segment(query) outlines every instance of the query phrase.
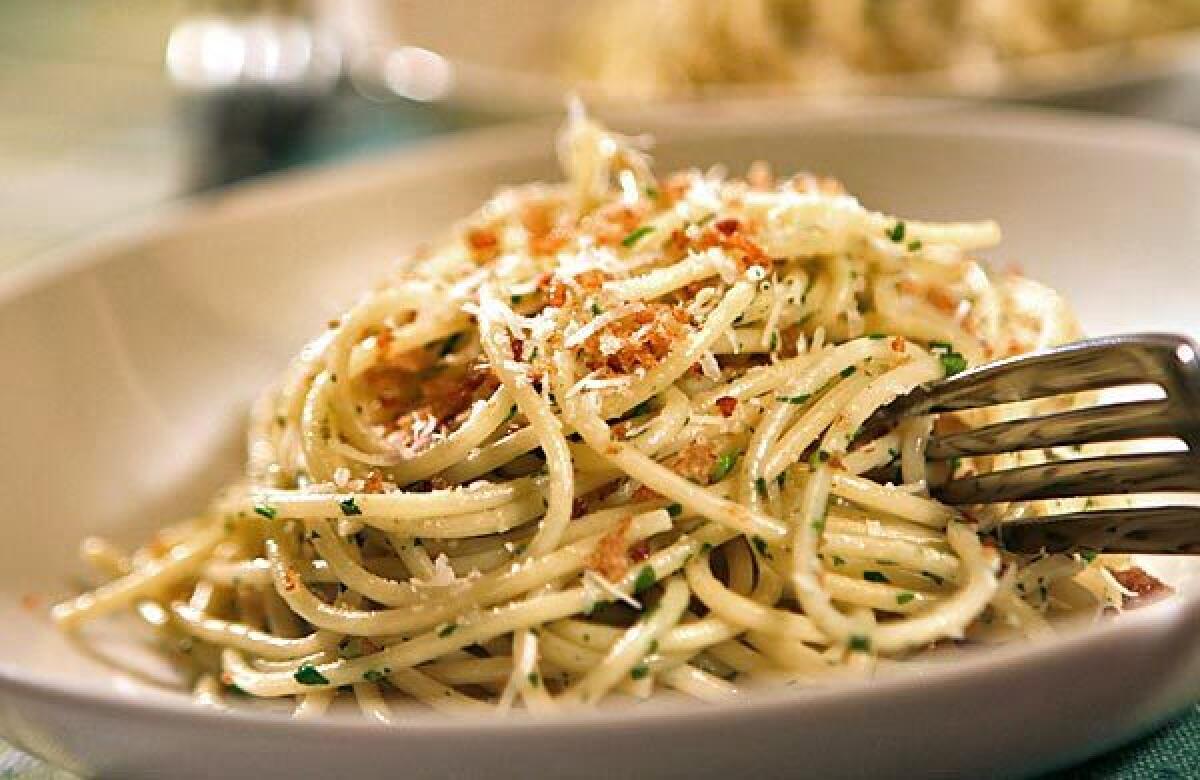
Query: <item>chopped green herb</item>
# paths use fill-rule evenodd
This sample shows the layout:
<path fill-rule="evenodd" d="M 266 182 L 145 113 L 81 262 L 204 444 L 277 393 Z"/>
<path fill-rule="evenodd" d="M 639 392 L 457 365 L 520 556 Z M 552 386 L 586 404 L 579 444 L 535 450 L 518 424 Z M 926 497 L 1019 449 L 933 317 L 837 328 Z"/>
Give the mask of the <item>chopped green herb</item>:
<path fill-rule="evenodd" d="M 851 635 L 848 644 L 849 651 L 856 652 L 866 653 L 870 652 L 871 646 L 870 638 L 860 635 Z"/>
<path fill-rule="evenodd" d="M 330 682 L 317 668 L 310 664 L 305 663 L 301 665 L 293 675 L 294 679 L 299 683 L 305 685 L 328 685 Z"/>
<path fill-rule="evenodd" d="M 840 372 L 840 376 L 843 378 L 847 378 L 853 375 L 857 370 L 855 366 L 849 366 Z"/>
<path fill-rule="evenodd" d="M 593 316 L 598 316 L 603 313 L 603 309 L 597 303 L 593 302 L 591 305 L 591 312 Z"/>
<path fill-rule="evenodd" d="M 712 544 L 708 542 L 704 542 L 701 547 L 701 552 L 706 553 L 710 552 L 713 548 Z"/>
<path fill-rule="evenodd" d="M 657 577 L 653 567 L 646 565 L 638 573 L 634 583 L 634 593 L 639 594 L 649 589 L 655 584 Z"/>
<path fill-rule="evenodd" d="M 514 294 L 510 296 L 510 301 L 512 305 L 516 305 L 522 302 L 523 296 L 519 294 Z"/>
<path fill-rule="evenodd" d="M 963 355 L 952 351 L 939 355 L 940 360 L 946 377 L 953 376 L 965 370 L 968 366 L 967 362 Z"/>
<path fill-rule="evenodd" d="M 842 566 L 846 564 L 846 560 L 839 555 L 833 554 L 831 559 L 833 564 L 836 566 Z"/>
<path fill-rule="evenodd" d="M 914 252 L 919 250 L 923 247 L 922 241 L 918 240 L 911 240 L 907 245 L 907 249 Z"/>
<path fill-rule="evenodd" d="M 774 352 L 778 348 L 779 335 L 778 331 L 773 331 L 770 338 L 769 351 Z"/>
<path fill-rule="evenodd" d="M 898 605 L 904 605 L 914 600 L 915 596 L 914 592 L 904 591 L 897 594 L 896 599 Z"/>
<path fill-rule="evenodd" d="M 652 654 L 656 653 L 659 647 L 659 643 L 657 639 L 653 639 L 648 647 L 648 654 Z"/>
<path fill-rule="evenodd" d="M 630 675 L 633 680 L 641 680 L 648 676 L 650 672 L 649 668 L 645 663 L 641 663 L 631 669 Z"/>
<path fill-rule="evenodd" d="M 950 342 L 934 341 L 929 341 L 929 348 L 935 352 L 953 352 L 953 346 Z"/>
<path fill-rule="evenodd" d="M 666 510 L 671 517 L 677 517 L 682 514 L 683 508 L 681 504 L 677 503 L 673 503 L 666 507 Z"/>
<path fill-rule="evenodd" d="M 926 571 L 922 571 L 921 575 L 932 581 L 936 585 L 940 585 L 944 584 L 944 578 L 939 575 Z"/>
<path fill-rule="evenodd" d="M 867 338 L 873 340 L 881 340 L 887 338 L 887 334 L 879 332 L 875 332 L 873 333 L 867 334 Z"/>
<path fill-rule="evenodd" d="M 800 395 L 788 396 L 778 396 L 776 400 L 788 403 L 798 405 L 804 404 L 811 398 L 811 394 L 798 394 Z"/>
<path fill-rule="evenodd" d="M 363 513 L 356 503 L 355 498 L 352 496 L 339 502 L 340 508 L 344 516 L 357 516 Z"/>
<path fill-rule="evenodd" d="M 655 186 L 651 185 L 647 185 L 644 189 L 645 194 L 650 198 L 655 198 L 659 197 L 659 190 Z"/>
<path fill-rule="evenodd" d="M 454 633 L 458 627 L 456 623 L 449 623 L 442 627 L 437 633 L 438 637 L 443 638 L 447 637 Z"/>
<path fill-rule="evenodd" d="M 958 456 L 953 456 L 949 462 L 952 474 L 956 473 L 962 465 L 962 458 Z"/>
<path fill-rule="evenodd" d="M 650 410 L 652 405 L 652 401 L 648 399 L 639 403 L 630 410 L 627 416 L 629 418 L 635 418 L 647 414 Z"/>
<path fill-rule="evenodd" d="M 274 519 L 277 514 L 277 510 L 269 505 L 263 504 L 256 504 L 252 510 L 257 514 L 268 519 Z"/>
<path fill-rule="evenodd" d="M 527 675 L 527 680 L 532 687 L 538 687 L 540 683 L 540 675 L 535 671 L 531 672 Z"/>
<path fill-rule="evenodd" d="M 1080 557 L 1088 564 L 1092 563 L 1096 558 L 1099 553 L 1095 550 L 1085 549 L 1080 551 Z"/>
<path fill-rule="evenodd" d="M 828 452 L 819 449 L 812 454 L 809 459 L 810 468 L 816 469 L 822 464 L 826 463 L 830 459 L 830 455 Z"/>
<path fill-rule="evenodd" d="M 771 558 L 771 556 L 767 542 L 760 536 L 754 535 L 751 540 L 755 549 L 758 553 L 760 555 L 766 558 Z"/>
<path fill-rule="evenodd" d="M 868 570 L 863 572 L 863 578 L 869 582 L 882 583 L 889 583 L 890 581 L 884 573 L 876 570 Z"/>
<path fill-rule="evenodd" d="M 902 221 L 898 221 L 888 233 L 888 237 L 894 242 L 900 243 L 904 241 L 906 230 L 906 224 Z"/>
<path fill-rule="evenodd" d="M 739 456 L 739 452 L 735 451 L 722 454 L 718 459 L 711 472 L 711 482 L 715 483 L 720 481 L 727 476 L 734 466 Z"/>
<path fill-rule="evenodd" d="M 782 471 L 776 478 L 777 483 L 780 488 L 783 488 L 786 482 L 786 471 Z"/>
<path fill-rule="evenodd" d="M 452 353 L 457 347 L 461 338 L 461 333 L 456 333 L 445 339 L 440 352 L 441 356 L 446 356 Z"/>
<path fill-rule="evenodd" d="M 390 673 L 390 669 L 385 668 L 384 670 L 370 669 L 363 673 L 363 679 L 368 682 L 376 683 L 377 684 L 385 682 L 387 679 L 387 674 Z"/>
<path fill-rule="evenodd" d="M 760 496 L 765 497 L 767 496 L 767 484 L 765 478 L 759 476 L 755 481 L 755 486 L 757 491 Z"/>
<path fill-rule="evenodd" d="M 511 408 L 507 416 L 502 422 L 503 425 L 513 419 L 517 415 L 518 407 L 514 404 Z"/>
<path fill-rule="evenodd" d="M 824 532 L 826 525 L 826 516 L 822 516 L 812 521 L 812 528 L 817 534 L 821 534 Z"/>
<path fill-rule="evenodd" d="M 653 226 L 644 225 L 634 230 L 624 237 L 621 242 L 624 247 L 629 248 L 633 247 L 639 240 L 654 230 Z"/>

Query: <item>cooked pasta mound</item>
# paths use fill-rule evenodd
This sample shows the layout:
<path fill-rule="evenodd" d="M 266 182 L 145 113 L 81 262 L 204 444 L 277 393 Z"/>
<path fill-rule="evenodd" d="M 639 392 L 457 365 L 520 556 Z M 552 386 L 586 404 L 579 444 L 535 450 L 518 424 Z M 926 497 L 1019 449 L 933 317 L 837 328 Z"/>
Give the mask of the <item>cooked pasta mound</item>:
<path fill-rule="evenodd" d="M 971 255 L 1000 240 L 992 222 L 935 224 L 870 212 L 833 180 L 804 173 L 779 179 L 760 163 L 739 179 L 713 168 L 656 176 L 641 145 L 601 127 L 575 108 L 559 141 L 565 181 L 503 190 L 435 246 L 406 261 L 310 343 L 253 409 L 244 478 L 224 491 L 204 514 L 161 530 L 147 547 L 128 553 L 94 538 L 84 543 L 84 557 L 111 580 L 53 610 L 64 630 L 123 609 L 139 613 L 189 663 L 200 699 L 219 706 L 231 689 L 253 697 L 296 697 L 298 715 L 320 714 L 337 695 L 353 696 L 369 717 L 386 720 L 401 694 L 439 709 L 550 712 L 671 689 L 704 700 L 724 700 L 761 681 L 815 683 L 899 665 L 938 643 L 999 641 L 1049 634 L 1055 614 L 1095 614 L 1127 597 L 1108 556 L 1013 555 L 989 540 L 1003 518 L 1045 507 L 1011 506 L 962 511 L 931 499 L 929 489 L 950 475 L 1043 460 L 1055 453 L 1025 453 L 964 462 L 927 463 L 923 446 L 934 427 L 977 423 L 981 412 L 907 421 L 882 431 L 864 425 L 876 410 L 914 388 L 991 360 L 1072 340 L 1079 328 L 1057 294 L 1014 273 L 993 273 Z"/>

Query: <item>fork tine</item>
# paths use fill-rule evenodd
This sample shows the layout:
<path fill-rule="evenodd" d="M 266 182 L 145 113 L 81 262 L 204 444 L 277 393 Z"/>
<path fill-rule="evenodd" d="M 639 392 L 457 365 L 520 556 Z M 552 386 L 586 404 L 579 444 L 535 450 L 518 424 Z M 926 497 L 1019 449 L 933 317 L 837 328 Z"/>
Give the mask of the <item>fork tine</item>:
<path fill-rule="evenodd" d="M 1174 506 L 1096 510 L 1039 518 L 1002 524 L 997 531 L 1000 543 L 1006 549 L 1018 553 L 1059 552 L 1082 549 L 1118 553 L 1194 553 L 1200 551 L 1200 506 Z"/>
<path fill-rule="evenodd" d="M 917 390 L 887 407 L 885 417 L 891 419 L 901 416 L 960 410 L 1132 384 L 1176 384 L 1176 376 L 1172 369 L 1187 354 L 1195 362 L 1195 346 L 1185 338 L 1169 334 L 1136 334 L 1086 340 L 1031 355 L 1024 355 L 991 363 Z"/>
<path fill-rule="evenodd" d="M 1170 401 L 1156 400 L 1090 407 L 1061 413 L 999 423 L 973 429 L 934 436 L 927 446 L 927 457 L 934 459 L 995 454 L 1098 442 L 1112 442 L 1175 435 L 1187 422 L 1172 415 Z"/>
<path fill-rule="evenodd" d="M 934 493 L 939 499 L 951 505 L 1137 493 L 1179 491 L 1200 491 L 1200 458 L 1189 452 L 1120 455 L 1052 462 L 992 472 L 980 475 L 951 480 Z"/>

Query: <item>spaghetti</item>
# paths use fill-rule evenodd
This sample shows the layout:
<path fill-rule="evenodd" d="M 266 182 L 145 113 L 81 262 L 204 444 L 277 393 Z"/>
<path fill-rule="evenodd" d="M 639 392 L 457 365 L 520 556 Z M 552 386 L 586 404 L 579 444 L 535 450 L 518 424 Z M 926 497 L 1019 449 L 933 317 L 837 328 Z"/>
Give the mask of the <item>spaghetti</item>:
<path fill-rule="evenodd" d="M 1051 615 L 1120 605 L 1121 589 L 1102 562 L 1071 555 L 1016 557 L 986 545 L 980 535 L 1023 506 L 964 514 L 929 498 L 927 487 L 946 467 L 926 463 L 922 446 L 934 423 L 925 419 L 864 437 L 863 422 L 897 396 L 970 365 L 1071 339 L 1078 326 L 1058 295 L 1017 275 L 991 273 L 970 256 L 1000 239 L 994 223 L 930 224 L 867 211 L 835 181 L 803 174 L 779 181 L 761 164 L 741 180 L 693 170 L 657 179 L 642 148 L 574 111 L 560 141 L 566 182 L 501 191 L 444 242 L 388 277 L 306 347 L 252 411 L 245 476 L 199 517 L 162 530 L 152 544 L 129 555 L 100 540 L 85 543 L 84 556 L 111 580 L 52 611 L 67 631 L 109 613 L 134 609 L 168 639 L 186 639 L 199 702 L 221 707 L 229 688 L 257 697 L 296 697 L 298 718 L 321 714 L 339 694 L 353 696 L 369 718 L 387 721 L 398 692 L 443 711 L 552 711 L 670 688 L 706 701 L 726 699 L 753 682 L 867 675 L 945 640 L 988 640 L 1047 634 Z M 1026 453 L 949 466 L 957 470 L 999 467 L 1048 454 Z"/>

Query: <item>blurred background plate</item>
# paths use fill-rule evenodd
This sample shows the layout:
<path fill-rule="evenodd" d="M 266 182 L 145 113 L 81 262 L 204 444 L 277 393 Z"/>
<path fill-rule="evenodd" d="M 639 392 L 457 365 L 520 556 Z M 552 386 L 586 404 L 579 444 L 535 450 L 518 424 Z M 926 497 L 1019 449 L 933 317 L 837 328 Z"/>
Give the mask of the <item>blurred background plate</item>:
<path fill-rule="evenodd" d="M 826 67 L 818 78 L 804 78 L 817 64 L 809 53 L 804 61 L 787 63 L 797 78 L 782 80 L 769 68 L 741 68 L 705 62 L 692 70 L 721 70 L 712 81 L 651 85 L 635 63 L 623 71 L 596 79 L 595 62 L 615 59 L 599 49 L 657 48 L 673 57 L 682 30 L 704 30 L 707 37 L 682 54 L 702 57 L 695 48 L 728 49 L 728 60 L 750 60 L 767 48 L 748 31 L 758 9 L 803 9 L 815 3 L 702 0 L 623 2 L 588 0 L 528 0 L 481 3 L 470 0 L 325 0 L 318 4 L 323 18 L 353 44 L 350 71 L 360 88 L 382 99 L 399 96 L 422 101 L 434 101 L 498 116 L 559 111 L 565 91 L 576 91 L 598 110 L 638 108 L 652 113 L 669 112 L 700 103 L 725 111 L 762 110 L 803 102 L 824 110 L 846 95 L 940 96 L 1029 101 L 1141 113 L 1196 100 L 1179 98 L 1183 77 L 1196 72 L 1200 58 L 1200 7 L 1189 0 L 1156 3 L 1191 19 L 1191 28 L 1179 20 L 1143 22 L 1143 33 L 1126 37 L 1112 29 L 1073 36 L 1069 22 L 1061 30 L 1031 29 L 1027 19 L 1014 19 L 1019 9 L 1052 9 L 1049 2 L 1006 2 L 989 4 L 1011 29 L 980 34 L 1008 52 L 954 50 L 950 67 L 904 61 L 907 72 L 888 72 L 895 63 L 865 63 L 840 71 Z M 932 17 L 954 3 L 904 0 L 865 3 L 837 0 L 848 12 L 867 18 L 889 13 L 897 30 L 918 16 Z M 1138 3 L 1081 2 L 1057 4 L 1075 12 L 1111 21 L 1116 6 L 1138 8 Z M 937 48 L 937 40 L 920 40 L 921 31 L 907 31 L 910 47 Z M 609 25 L 622 13 L 617 29 L 597 35 L 598 22 Z M 775 18 L 760 25 L 764 30 L 780 26 Z M 987 21 L 974 24 L 981 29 L 1001 22 Z M 783 43 L 790 57 L 797 49 L 790 43 Z"/>

